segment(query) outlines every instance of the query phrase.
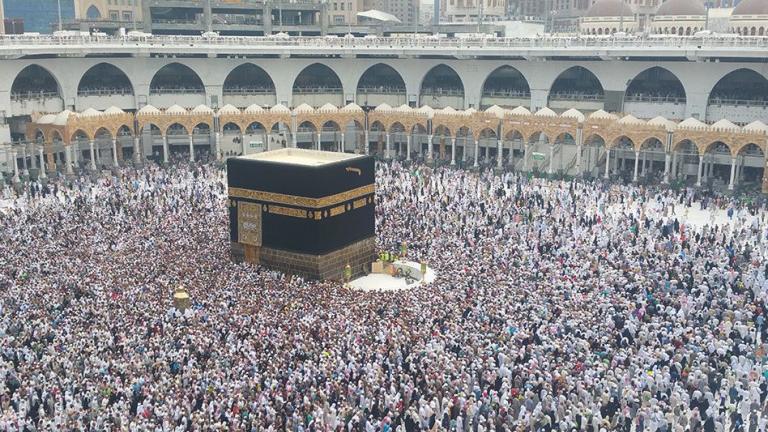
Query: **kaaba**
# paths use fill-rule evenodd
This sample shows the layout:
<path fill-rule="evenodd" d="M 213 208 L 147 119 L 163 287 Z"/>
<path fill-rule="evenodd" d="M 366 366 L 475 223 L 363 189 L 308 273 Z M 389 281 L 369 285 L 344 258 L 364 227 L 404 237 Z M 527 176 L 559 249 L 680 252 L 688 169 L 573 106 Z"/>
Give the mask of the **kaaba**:
<path fill-rule="evenodd" d="M 346 265 L 352 268 L 352 277 L 368 273 L 370 264 L 375 258 L 375 183 L 374 160 L 371 156 L 289 148 L 227 159 L 231 255 L 235 262 L 246 261 L 288 273 L 316 279 L 343 279 Z"/>

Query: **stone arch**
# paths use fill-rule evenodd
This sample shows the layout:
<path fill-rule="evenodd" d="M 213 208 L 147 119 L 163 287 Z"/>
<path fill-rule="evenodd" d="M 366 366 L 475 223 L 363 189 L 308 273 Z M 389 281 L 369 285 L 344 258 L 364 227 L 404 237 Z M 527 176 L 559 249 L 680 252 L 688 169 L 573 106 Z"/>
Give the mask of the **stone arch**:
<path fill-rule="evenodd" d="M 133 85 L 125 72 L 113 64 L 103 62 L 90 67 L 81 77 L 79 81 L 77 90 L 79 96 L 89 95 L 93 92 L 106 95 L 118 93 L 125 93 L 133 95 L 134 91 Z"/>
<path fill-rule="evenodd" d="M 224 95 L 235 94 L 257 94 L 262 93 L 273 94 L 276 92 L 274 81 L 270 75 L 262 68 L 250 62 L 241 64 L 230 71 L 225 79 L 223 83 L 222 90 Z"/>
<path fill-rule="evenodd" d="M 94 133 L 94 139 L 103 138 L 101 139 L 107 138 L 111 140 L 114 136 L 112 131 L 110 131 L 107 127 L 103 126 L 97 129 Z"/>
<path fill-rule="evenodd" d="M 176 62 L 162 66 L 153 76 L 150 83 L 150 94 L 162 94 L 165 92 L 170 92 L 183 91 L 187 93 L 205 93 L 205 87 L 201 78 L 193 69 L 186 65 Z"/>
<path fill-rule="evenodd" d="M 680 79 L 673 73 L 667 69 L 659 66 L 655 66 L 638 73 L 630 82 L 625 91 L 625 100 L 632 97 L 637 94 L 646 97 L 664 98 L 671 97 L 678 101 L 685 103 L 686 99 L 686 91 Z"/>
<path fill-rule="evenodd" d="M 453 108 L 463 108 L 465 92 L 466 87 L 456 70 L 449 66 L 441 63 L 433 67 L 423 75 L 419 88 L 420 105 L 429 105 L 439 109 L 444 104 L 439 100 L 444 97 L 455 97 L 461 99 L 461 105 Z"/>
<path fill-rule="evenodd" d="M 244 128 L 242 128 L 242 133 L 247 134 L 262 133 L 267 130 L 265 125 L 259 121 L 252 121 Z M 238 127 L 239 129 L 239 124 Z"/>
<path fill-rule="evenodd" d="M 79 128 L 73 132 L 70 136 L 70 142 L 72 142 L 78 139 L 84 138 L 90 141 L 93 137 L 87 132 L 81 128 Z"/>
<path fill-rule="evenodd" d="M 701 146 L 699 149 L 700 154 L 708 154 L 716 150 L 722 153 L 726 153 L 722 150 L 727 150 L 727 154 L 730 156 L 733 156 L 733 152 L 732 148 L 730 144 L 724 140 L 714 140 L 705 145 Z"/>
<path fill-rule="evenodd" d="M 19 97 L 27 94 L 33 96 L 43 93 L 49 94 L 54 94 L 58 97 L 62 97 L 62 92 L 60 83 L 56 76 L 46 68 L 36 64 L 31 64 L 22 69 L 16 76 L 11 86 L 11 96 Z"/>
<path fill-rule="evenodd" d="M 241 127 L 238 123 L 230 121 L 222 125 L 222 130 L 223 134 L 234 134 L 234 130 L 239 135 L 242 131 Z"/>
<path fill-rule="evenodd" d="M 169 125 L 165 130 L 163 135 L 168 136 L 172 135 L 177 136 L 189 135 L 190 133 L 189 129 L 181 123 L 176 122 Z"/>
<path fill-rule="evenodd" d="M 406 93 L 406 86 L 401 74 L 392 67 L 384 63 L 377 63 L 367 68 L 361 75 L 357 82 L 356 92 L 367 92 L 382 86 L 389 87 L 391 91 L 398 93 Z"/>
<path fill-rule="evenodd" d="M 313 63 L 302 69 L 295 79 L 292 87 L 294 94 L 300 93 L 303 91 L 310 91 L 322 88 L 329 88 L 336 90 L 340 93 L 342 92 L 342 83 L 337 73 L 330 67 L 321 63 Z"/>
<path fill-rule="evenodd" d="M 575 100 L 583 100 L 587 97 L 594 98 L 601 101 L 604 96 L 604 88 L 601 82 L 593 72 L 582 66 L 573 66 L 566 69 L 559 74 L 551 84 L 548 100 L 569 100 L 572 95 Z"/>
<path fill-rule="evenodd" d="M 752 69 L 746 68 L 741 68 L 730 72 L 719 79 L 710 92 L 708 99 L 708 105 L 717 104 L 723 101 L 736 101 L 740 100 L 751 101 L 768 101 L 768 80 L 763 75 Z"/>
<path fill-rule="evenodd" d="M 530 86 L 527 79 L 518 69 L 508 65 L 503 65 L 492 71 L 484 80 L 481 90 L 482 98 L 487 98 L 495 96 L 499 96 L 503 98 L 513 98 L 530 99 Z M 481 106 L 486 106 L 492 104 L 481 102 Z"/>
<path fill-rule="evenodd" d="M 91 4 L 87 9 L 85 14 L 87 19 L 92 20 L 97 20 L 102 18 L 101 12 L 97 6 L 93 4 Z"/>
<path fill-rule="evenodd" d="M 127 124 L 123 124 L 116 128 L 115 135 L 118 136 L 133 136 L 134 134 L 133 129 L 129 126 Z"/>

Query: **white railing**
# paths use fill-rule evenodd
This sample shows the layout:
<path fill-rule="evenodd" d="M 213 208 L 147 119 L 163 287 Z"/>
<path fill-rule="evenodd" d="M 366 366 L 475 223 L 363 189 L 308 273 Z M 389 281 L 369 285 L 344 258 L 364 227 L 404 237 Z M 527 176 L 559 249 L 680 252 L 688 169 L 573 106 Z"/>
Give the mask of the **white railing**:
<path fill-rule="evenodd" d="M 625 49 L 630 48 L 669 48 L 690 50 L 712 48 L 753 48 L 768 49 L 768 36 L 735 36 L 723 37 L 711 36 L 699 37 L 695 36 L 631 37 L 593 37 L 577 36 L 565 37 L 545 36 L 525 38 L 485 38 L 471 39 L 420 37 L 371 37 L 357 38 L 335 37 L 287 37 L 223 36 L 213 37 L 191 36 L 156 36 L 152 35 L 116 37 L 84 35 L 65 36 L 39 35 L 32 36 L 16 35 L 0 35 L 0 47 L 51 46 L 138 46 L 142 47 L 181 46 L 228 46 L 330 48 L 402 48 L 421 49 L 426 48 L 441 49 L 497 49 L 570 48 L 574 49 L 585 48 Z"/>
<path fill-rule="evenodd" d="M 150 94 L 153 95 L 176 94 L 205 94 L 205 88 L 180 88 L 150 88 Z"/>
<path fill-rule="evenodd" d="M 87 88 L 78 90 L 78 96 L 120 96 L 133 95 L 132 89 L 128 88 Z"/>
<path fill-rule="evenodd" d="M 686 98 L 677 96 L 663 96 L 644 94 L 632 94 L 625 97 L 625 102 L 635 102 L 658 103 L 671 103 L 682 104 L 686 103 Z"/>

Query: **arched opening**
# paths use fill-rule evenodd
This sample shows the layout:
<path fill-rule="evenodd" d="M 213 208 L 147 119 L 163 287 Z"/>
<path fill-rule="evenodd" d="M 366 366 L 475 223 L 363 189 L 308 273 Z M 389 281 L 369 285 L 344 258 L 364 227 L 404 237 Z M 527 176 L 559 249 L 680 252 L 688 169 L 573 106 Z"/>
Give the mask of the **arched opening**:
<path fill-rule="evenodd" d="M 270 131 L 270 144 L 269 142 L 270 149 L 275 148 L 284 148 L 288 147 L 292 139 L 291 131 L 287 124 L 282 122 L 276 122 L 272 127 Z"/>
<path fill-rule="evenodd" d="M 341 137 L 342 129 L 335 121 L 328 121 L 322 125 L 319 137 L 320 146 L 320 150 L 329 151 L 340 151 Z"/>
<path fill-rule="evenodd" d="M 73 167 L 84 168 L 97 165 L 97 155 L 95 147 L 92 155 L 89 143 L 90 137 L 82 130 L 77 130 L 71 136 L 70 141 L 72 160 L 68 161 L 69 154 L 65 151 L 63 143 L 60 136 L 56 133 L 53 140 L 54 154 L 54 161 L 60 169 L 64 169 L 67 163 L 71 163 Z M 93 160 L 93 165 L 90 164 Z"/>
<path fill-rule="evenodd" d="M 413 126 L 411 133 L 412 135 L 412 144 L 411 148 L 412 152 L 412 157 L 424 159 L 429 151 L 428 139 L 428 135 L 427 130 L 425 126 L 421 124 L 417 124 Z"/>
<path fill-rule="evenodd" d="M 385 146 L 386 128 L 380 121 L 375 121 L 370 126 L 370 130 L 367 144 L 369 154 L 376 155 L 383 158 Z"/>
<path fill-rule="evenodd" d="M 469 127 L 463 126 L 456 131 L 456 162 L 461 161 L 462 164 L 466 163 L 474 157 L 474 139 L 472 130 Z"/>
<path fill-rule="evenodd" d="M 527 146 L 524 157 L 524 171 L 537 173 L 548 172 L 549 161 L 551 160 L 550 153 L 550 138 L 542 131 L 537 131 L 530 135 L 527 140 Z"/>
<path fill-rule="evenodd" d="M 525 147 L 524 138 L 521 132 L 516 130 L 506 131 L 502 145 L 502 166 L 511 166 L 516 169 L 516 160 L 520 160 L 524 155 L 524 151 Z"/>
<path fill-rule="evenodd" d="M 634 180 L 634 173 L 635 163 L 639 164 L 639 160 L 636 157 L 634 142 L 626 136 L 622 136 L 617 138 L 614 142 L 612 149 L 616 156 L 615 172 L 617 176 L 628 182 Z"/>
<path fill-rule="evenodd" d="M 222 132 L 220 148 L 223 157 L 228 157 L 243 154 L 243 140 L 241 127 L 237 124 L 232 122 L 229 122 L 222 125 Z"/>
<path fill-rule="evenodd" d="M 479 152 L 478 159 L 480 165 L 490 165 L 495 166 L 495 163 L 498 157 L 498 141 L 496 131 L 490 128 L 486 128 L 480 131 L 478 139 Z"/>
<path fill-rule="evenodd" d="M 211 126 L 206 123 L 200 123 L 195 125 L 192 131 L 194 156 L 196 160 L 205 160 L 210 155 L 213 145 L 212 144 Z"/>
<path fill-rule="evenodd" d="M 357 104 L 363 106 L 377 106 L 383 103 L 387 103 L 391 106 L 398 106 L 407 103 L 406 94 L 406 87 L 401 75 L 392 67 L 383 63 L 379 63 L 368 68 L 359 79 L 357 86 Z"/>
<path fill-rule="evenodd" d="M 242 138 L 243 140 L 242 153 L 247 154 L 256 153 L 268 150 L 269 140 L 267 131 L 264 125 L 258 122 L 252 122 L 244 130 Z"/>
<path fill-rule="evenodd" d="M 329 67 L 323 64 L 318 63 L 314 63 L 303 69 L 296 78 L 293 85 L 293 106 L 299 106 L 302 102 L 314 107 L 318 107 L 328 103 L 338 106 L 343 106 L 343 89 L 341 81 L 336 73 Z"/>
<path fill-rule="evenodd" d="M 709 144 L 704 152 L 702 162 L 703 166 L 701 170 L 701 183 L 706 184 L 712 187 L 721 188 L 728 184 L 730 178 L 731 156 L 731 151 L 729 146 L 725 143 L 721 141 L 716 141 Z"/>
<path fill-rule="evenodd" d="M 150 86 L 150 95 L 196 94 L 205 94 L 205 88 L 201 79 L 190 67 L 179 63 L 171 63 L 164 66 L 156 72 L 151 81 Z"/>
<path fill-rule="evenodd" d="M 156 162 L 163 161 L 164 148 L 163 147 L 162 131 L 154 124 L 149 123 L 142 125 L 140 131 L 141 139 L 141 143 L 145 144 L 148 143 L 150 148 L 149 153 L 152 155 L 148 157 Z M 137 150 L 132 148 L 132 152 Z M 146 148 L 146 145 L 142 148 Z"/>
<path fill-rule="evenodd" d="M 134 142 L 132 129 L 127 125 L 122 125 L 117 132 L 116 146 L 118 163 L 126 159 L 130 159 L 132 157 L 134 149 L 133 148 Z"/>
<path fill-rule="evenodd" d="M 60 88 L 57 81 L 51 73 L 43 67 L 36 65 L 31 65 L 26 67 L 17 75 L 12 84 L 11 89 L 11 99 L 16 101 L 21 100 L 41 100 L 53 98 L 61 98 Z"/>
<path fill-rule="evenodd" d="M 740 149 L 736 158 L 734 169 L 734 183 L 740 185 L 744 188 L 751 190 L 760 191 L 764 174 L 764 167 L 765 153 L 757 144 L 751 143 L 744 146 Z"/>
<path fill-rule="evenodd" d="M 96 20 L 101 19 L 101 13 L 98 8 L 94 5 L 90 5 L 92 6 L 89 6 L 86 12 L 86 18 L 90 20 Z"/>
<path fill-rule="evenodd" d="M 663 143 L 657 137 L 650 137 L 641 144 L 640 153 L 639 177 L 644 179 L 646 183 L 658 183 L 663 180 L 664 166 L 666 157 Z"/>
<path fill-rule="evenodd" d="M 530 106 L 530 87 L 525 77 L 516 68 L 509 66 L 503 66 L 493 71 L 486 79 L 482 91 L 481 108 L 484 109 L 493 105 L 497 105 L 505 107 Z"/>
<path fill-rule="evenodd" d="M 679 183 L 685 185 L 692 185 L 696 182 L 699 164 L 699 152 L 698 148 L 694 142 L 688 139 L 683 139 L 673 146 L 672 158 L 670 172 L 670 177 L 675 183 Z"/>
<path fill-rule="evenodd" d="M 298 125 L 297 132 L 297 143 L 299 148 L 310 149 L 316 149 L 318 145 L 317 128 L 312 122 L 306 121 Z"/>
<path fill-rule="evenodd" d="M 724 117 L 735 123 L 746 124 L 756 120 L 764 120 L 768 115 L 768 80 L 761 74 L 751 69 L 742 68 L 731 72 L 720 79 L 709 94 L 706 116 L 706 120 L 714 122 Z"/>
<path fill-rule="evenodd" d="M 632 79 L 625 92 L 625 102 L 646 103 L 667 103 L 686 104 L 686 94 L 683 86 L 679 79 L 671 72 L 664 68 L 656 66 L 645 70 Z M 643 117 L 648 118 L 653 117 L 644 115 Z M 657 112 L 655 115 L 664 115 Z"/>
<path fill-rule="evenodd" d="M 589 70 L 581 66 L 574 66 L 561 73 L 553 83 L 550 90 L 549 99 L 549 106 L 553 108 L 562 109 L 574 108 L 584 110 L 595 110 L 603 108 L 604 93 L 602 85 L 596 76 Z"/>
<path fill-rule="evenodd" d="M 458 109 L 464 109 L 464 86 L 458 74 L 451 67 L 441 64 L 432 68 L 425 76 L 422 82 L 420 90 L 420 105 L 428 105 L 435 109 L 448 107 L 449 106 Z"/>
<path fill-rule="evenodd" d="M 452 143 L 453 141 L 450 129 L 443 125 L 439 125 L 434 129 L 433 148 L 433 152 L 437 155 L 435 159 L 443 161 L 447 161 L 451 159 Z"/>
<path fill-rule="evenodd" d="M 111 163 L 116 155 L 112 155 L 112 135 L 110 131 L 102 127 L 97 130 L 94 137 L 94 147 L 96 162 L 97 166 L 102 167 L 111 164 Z"/>
<path fill-rule="evenodd" d="M 175 156 L 184 160 L 189 160 L 189 143 L 190 133 L 186 127 L 178 123 L 174 123 L 166 129 L 166 137 L 168 145 L 169 159 Z"/>
<path fill-rule="evenodd" d="M 399 156 L 406 145 L 406 132 L 404 126 L 398 122 L 394 122 L 390 127 L 388 131 L 390 139 L 389 153 L 385 151 L 385 156 L 389 158 L 394 157 L 392 155 Z"/>
<path fill-rule="evenodd" d="M 251 104 L 266 105 L 274 105 L 276 102 L 276 94 L 274 82 L 265 70 L 251 63 L 245 63 L 234 68 L 228 75 L 223 84 L 223 90 L 224 103 L 233 105 L 241 108 L 245 108 Z"/>
<path fill-rule="evenodd" d="M 611 158 L 607 153 L 606 144 L 604 138 L 599 135 L 591 135 L 585 139 L 582 148 L 582 168 L 583 172 L 579 173 L 576 169 L 576 175 L 582 174 L 588 177 L 595 178 L 602 176 L 606 178 L 610 175 L 610 170 Z M 569 175 L 570 171 L 566 169 L 564 173 Z"/>
<path fill-rule="evenodd" d="M 88 69 L 82 77 L 78 85 L 78 96 L 105 96 L 128 95 L 133 95 L 133 87 L 127 75 L 121 70 L 115 66 L 107 63 L 100 63 Z"/>

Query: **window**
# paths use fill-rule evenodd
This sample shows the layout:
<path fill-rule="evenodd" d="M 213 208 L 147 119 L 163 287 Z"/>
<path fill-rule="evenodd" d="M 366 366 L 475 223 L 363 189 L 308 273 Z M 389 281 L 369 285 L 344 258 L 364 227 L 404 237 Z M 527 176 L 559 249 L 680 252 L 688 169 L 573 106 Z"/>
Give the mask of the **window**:
<path fill-rule="evenodd" d="M 340 10 L 343 11 L 345 10 L 345 4 L 346 3 L 342 2 L 340 4 Z"/>
<path fill-rule="evenodd" d="M 338 5 L 335 1 L 333 4 L 333 10 L 336 11 L 338 10 Z"/>
<path fill-rule="evenodd" d="M 342 15 L 334 15 L 334 24 L 339 25 L 343 24 L 345 23 L 344 16 Z"/>
<path fill-rule="evenodd" d="M 111 21 L 119 21 L 119 12 L 115 10 L 110 10 L 109 12 L 109 16 Z"/>
<path fill-rule="evenodd" d="M 132 12 L 130 11 L 123 11 L 122 15 L 123 21 L 127 21 L 126 22 L 134 20 L 133 19 Z"/>
<path fill-rule="evenodd" d="M 352 8 L 352 2 L 348 2 L 348 10 L 350 10 L 351 12 Z"/>

